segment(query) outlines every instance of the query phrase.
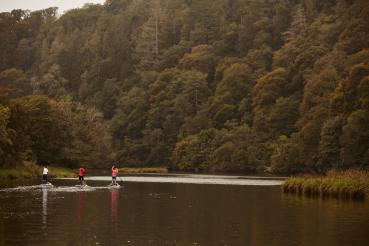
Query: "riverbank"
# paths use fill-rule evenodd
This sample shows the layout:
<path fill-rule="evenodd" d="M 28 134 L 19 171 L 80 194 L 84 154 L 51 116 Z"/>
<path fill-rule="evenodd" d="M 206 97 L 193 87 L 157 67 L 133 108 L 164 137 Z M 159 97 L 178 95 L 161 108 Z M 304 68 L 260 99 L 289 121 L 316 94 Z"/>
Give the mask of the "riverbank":
<path fill-rule="evenodd" d="M 348 170 L 346 171 L 330 171 L 324 176 L 318 177 L 314 176 L 306 177 L 298 177 L 290 178 L 284 181 L 282 185 L 283 191 L 287 193 L 293 193 L 305 195 L 310 196 L 335 197 L 349 199 L 363 199 L 368 196 L 369 192 L 369 171 Z"/>
<path fill-rule="evenodd" d="M 38 178 L 42 176 L 42 167 L 32 163 L 25 163 L 25 164 L 16 168 L 0 168 L 0 179 L 31 179 Z M 71 169 L 63 167 L 56 167 L 50 166 L 49 168 L 48 166 L 49 172 L 49 177 L 54 178 L 60 178 L 65 177 L 63 178 L 72 177 L 76 177 L 76 170 Z"/>
<path fill-rule="evenodd" d="M 168 169 L 165 167 L 146 167 L 134 168 L 128 167 L 124 167 L 119 169 L 122 174 L 129 174 L 146 173 L 168 173 Z"/>

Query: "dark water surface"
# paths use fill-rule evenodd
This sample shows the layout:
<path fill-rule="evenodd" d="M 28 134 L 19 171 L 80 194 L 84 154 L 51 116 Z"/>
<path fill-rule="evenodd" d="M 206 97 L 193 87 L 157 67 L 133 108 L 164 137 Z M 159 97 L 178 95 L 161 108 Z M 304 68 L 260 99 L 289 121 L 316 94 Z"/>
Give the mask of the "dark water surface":
<path fill-rule="evenodd" d="M 281 245 L 369 245 L 369 201 L 354 202 L 331 199 L 326 200 L 300 197 L 283 194 L 279 185 L 239 185 L 139 182 L 126 182 L 121 189 L 106 189 L 107 181 L 89 181 L 89 185 L 102 188 L 83 190 L 67 187 L 76 184 L 71 180 L 57 180 L 53 182 L 57 187 L 53 188 L 32 187 L 0 190 L 0 245 L 210 245 L 264 245 L 268 246 Z"/>

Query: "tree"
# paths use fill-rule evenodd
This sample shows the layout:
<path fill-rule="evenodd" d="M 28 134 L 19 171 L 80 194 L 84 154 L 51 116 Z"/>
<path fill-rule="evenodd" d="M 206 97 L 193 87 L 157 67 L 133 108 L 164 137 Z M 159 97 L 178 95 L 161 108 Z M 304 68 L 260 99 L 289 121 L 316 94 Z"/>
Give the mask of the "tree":
<path fill-rule="evenodd" d="M 138 35 L 135 48 L 135 54 L 138 61 L 137 68 L 141 70 L 155 70 L 158 62 L 158 58 L 160 53 L 159 46 L 159 40 L 161 8 L 159 1 L 151 1 L 152 6 L 151 6 L 148 20 L 141 26 L 139 32 L 138 30 Z"/>
<path fill-rule="evenodd" d="M 190 136 L 177 143 L 172 156 L 173 164 L 175 169 L 196 171 L 197 170 L 212 170 L 212 164 L 211 155 L 217 146 L 219 135 L 218 131 L 214 129 L 207 129 L 202 131 L 196 135 Z"/>
<path fill-rule="evenodd" d="M 209 44 L 213 42 L 218 36 L 220 28 L 221 21 L 219 17 L 221 3 L 219 1 L 215 1 L 213 4 L 209 4 L 206 0 L 199 0 L 191 2 L 187 14 L 184 18 L 184 21 L 192 27 L 190 33 L 190 39 L 195 45 L 204 44 Z"/>
<path fill-rule="evenodd" d="M 217 59 L 217 57 L 215 56 L 213 47 L 209 45 L 199 45 L 197 46 L 196 46 L 191 49 L 191 53 L 186 53 L 183 57 L 179 62 L 179 68 L 185 69 L 188 70 L 197 70 L 207 74 L 207 80 L 210 86 L 211 85 L 212 85 L 214 78 L 215 66 Z"/>
<path fill-rule="evenodd" d="M 343 132 L 341 140 L 342 146 L 341 152 L 341 156 L 343 167 L 347 168 L 352 166 L 363 167 L 368 167 L 367 159 L 368 155 L 369 144 L 367 140 L 369 139 L 369 115 L 368 111 L 362 110 L 358 110 L 350 114 L 347 120 L 347 124 L 343 127 Z"/>
<path fill-rule="evenodd" d="M 9 108 L 0 104 L 0 166 L 4 166 L 9 157 L 12 153 L 12 147 L 13 143 L 12 134 L 13 136 L 11 129 L 8 128 L 9 120 L 10 116 L 10 112 Z"/>
<path fill-rule="evenodd" d="M 340 148 L 341 150 L 340 142 L 340 138 L 342 134 L 343 119 L 339 115 L 326 121 L 321 129 L 319 149 L 319 160 L 317 163 L 317 167 L 320 172 L 328 170 L 332 168 L 337 168 L 341 167 L 340 154 Z"/>
<path fill-rule="evenodd" d="M 34 77 L 31 81 L 31 85 L 33 90 L 33 94 L 38 94 L 47 95 L 52 98 L 59 98 L 59 97 L 67 95 L 67 91 L 66 90 L 68 83 L 68 82 L 62 75 L 62 73 L 59 65 L 54 64 L 49 70 L 47 74 L 44 75 L 40 78 Z"/>
<path fill-rule="evenodd" d="M 14 98 L 30 94 L 31 89 L 30 84 L 28 79 L 22 70 L 17 70 L 19 69 L 11 68 L 13 69 L 8 69 L 1 72 L 0 75 L 0 91 L 5 94 L 7 98 Z"/>
<path fill-rule="evenodd" d="M 16 134 L 14 141 L 14 147 L 20 160 L 30 160 L 48 164 L 53 163 L 58 161 L 62 154 L 60 151 L 66 143 L 62 136 L 64 135 L 64 131 L 62 128 L 58 128 L 58 124 L 56 124 L 56 119 L 51 107 L 51 103 L 46 96 L 29 96 L 13 100 L 10 106 L 11 113 L 10 117 L 8 127 L 14 130 Z"/>
<path fill-rule="evenodd" d="M 295 7 L 294 15 L 293 16 L 292 21 L 289 28 L 286 32 L 283 33 L 284 38 L 286 41 L 290 41 L 295 38 L 299 36 L 303 36 L 304 37 L 307 33 L 307 24 L 305 11 L 304 6 L 301 4 Z"/>
<path fill-rule="evenodd" d="M 251 92 L 253 84 L 253 80 L 252 71 L 250 67 L 245 64 L 239 63 L 234 63 L 228 67 L 223 71 L 222 75 L 217 75 L 222 77 L 222 80 L 217 83 L 217 85 L 212 103 L 209 109 L 209 113 L 214 120 L 215 125 L 218 127 L 222 126 L 226 121 L 234 119 L 239 119 L 246 112 L 238 111 L 238 106 L 242 100 L 250 103 L 244 104 L 244 110 L 248 110 L 251 111 Z"/>
<path fill-rule="evenodd" d="M 295 96 L 291 96 L 289 97 L 279 97 L 276 101 L 275 105 L 272 106 L 266 120 L 269 126 L 275 135 L 284 135 L 289 136 L 297 130 L 295 125 L 297 120 L 299 116 L 299 97 Z"/>
<path fill-rule="evenodd" d="M 280 136 L 276 142 L 273 146 L 273 151 L 271 157 L 271 170 L 276 173 L 286 174 L 287 173 L 296 173 L 304 171 L 304 165 L 301 161 L 301 154 L 300 156 L 301 151 L 300 144 L 297 142 L 295 137 L 289 138 L 285 136 Z"/>
<path fill-rule="evenodd" d="M 287 71 L 283 68 L 278 68 L 264 76 L 259 79 L 256 83 L 253 89 L 253 99 L 252 104 L 254 116 L 253 126 L 258 132 L 263 134 L 266 137 L 270 137 L 270 128 L 267 124 L 270 112 L 277 101 L 278 97 L 279 98 L 287 95 L 285 88 L 288 84 L 287 77 Z M 279 104 L 284 100 L 280 99 Z M 293 122 L 293 115 L 292 120 Z"/>

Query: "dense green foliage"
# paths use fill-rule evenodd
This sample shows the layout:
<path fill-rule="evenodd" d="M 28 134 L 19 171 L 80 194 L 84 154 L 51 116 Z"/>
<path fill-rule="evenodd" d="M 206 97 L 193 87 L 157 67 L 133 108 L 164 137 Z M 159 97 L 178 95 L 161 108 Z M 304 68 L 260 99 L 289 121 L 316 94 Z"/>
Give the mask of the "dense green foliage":
<path fill-rule="evenodd" d="M 104 5 L 87 5 L 83 8 L 72 10 L 58 17 L 54 8 L 33 12 L 18 10 L 0 14 L 0 165 L 13 165 L 23 160 L 73 166 L 79 164 L 94 166 L 108 166 L 114 161 L 131 166 L 152 166 L 165 165 L 176 170 L 271 171 L 277 173 L 292 173 L 308 171 L 323 172 L 332 168 L 369 167 L 369 3 L 365 0 L 337 0 L 331 1 L 299 0 L 108 0 Z"/>

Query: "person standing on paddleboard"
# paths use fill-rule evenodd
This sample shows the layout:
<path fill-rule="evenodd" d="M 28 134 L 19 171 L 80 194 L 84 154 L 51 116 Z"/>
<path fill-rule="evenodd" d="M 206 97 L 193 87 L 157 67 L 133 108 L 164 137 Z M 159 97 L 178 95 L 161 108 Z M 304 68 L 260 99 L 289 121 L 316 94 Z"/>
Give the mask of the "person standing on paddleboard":
<path fill-rule="evenodd" d="M 47 166 L 44 166 L 43 171 L 43 181 L 46 185 L 48 182 L 48 170 Z"/>
<path fill-rule="evenodd" d="M 113 165 L 111 171 L 112 169 L 112 185 L 117 185 L 116 179 L 119 172 L 118 168 Z"/>
<path fill-rule="evenodd" d="M 80 167 L 78 173 L 79 181 L 80 185 L 83 185 L 84 183 L 84 178 L 86 171 L 83 167 Z"/>

